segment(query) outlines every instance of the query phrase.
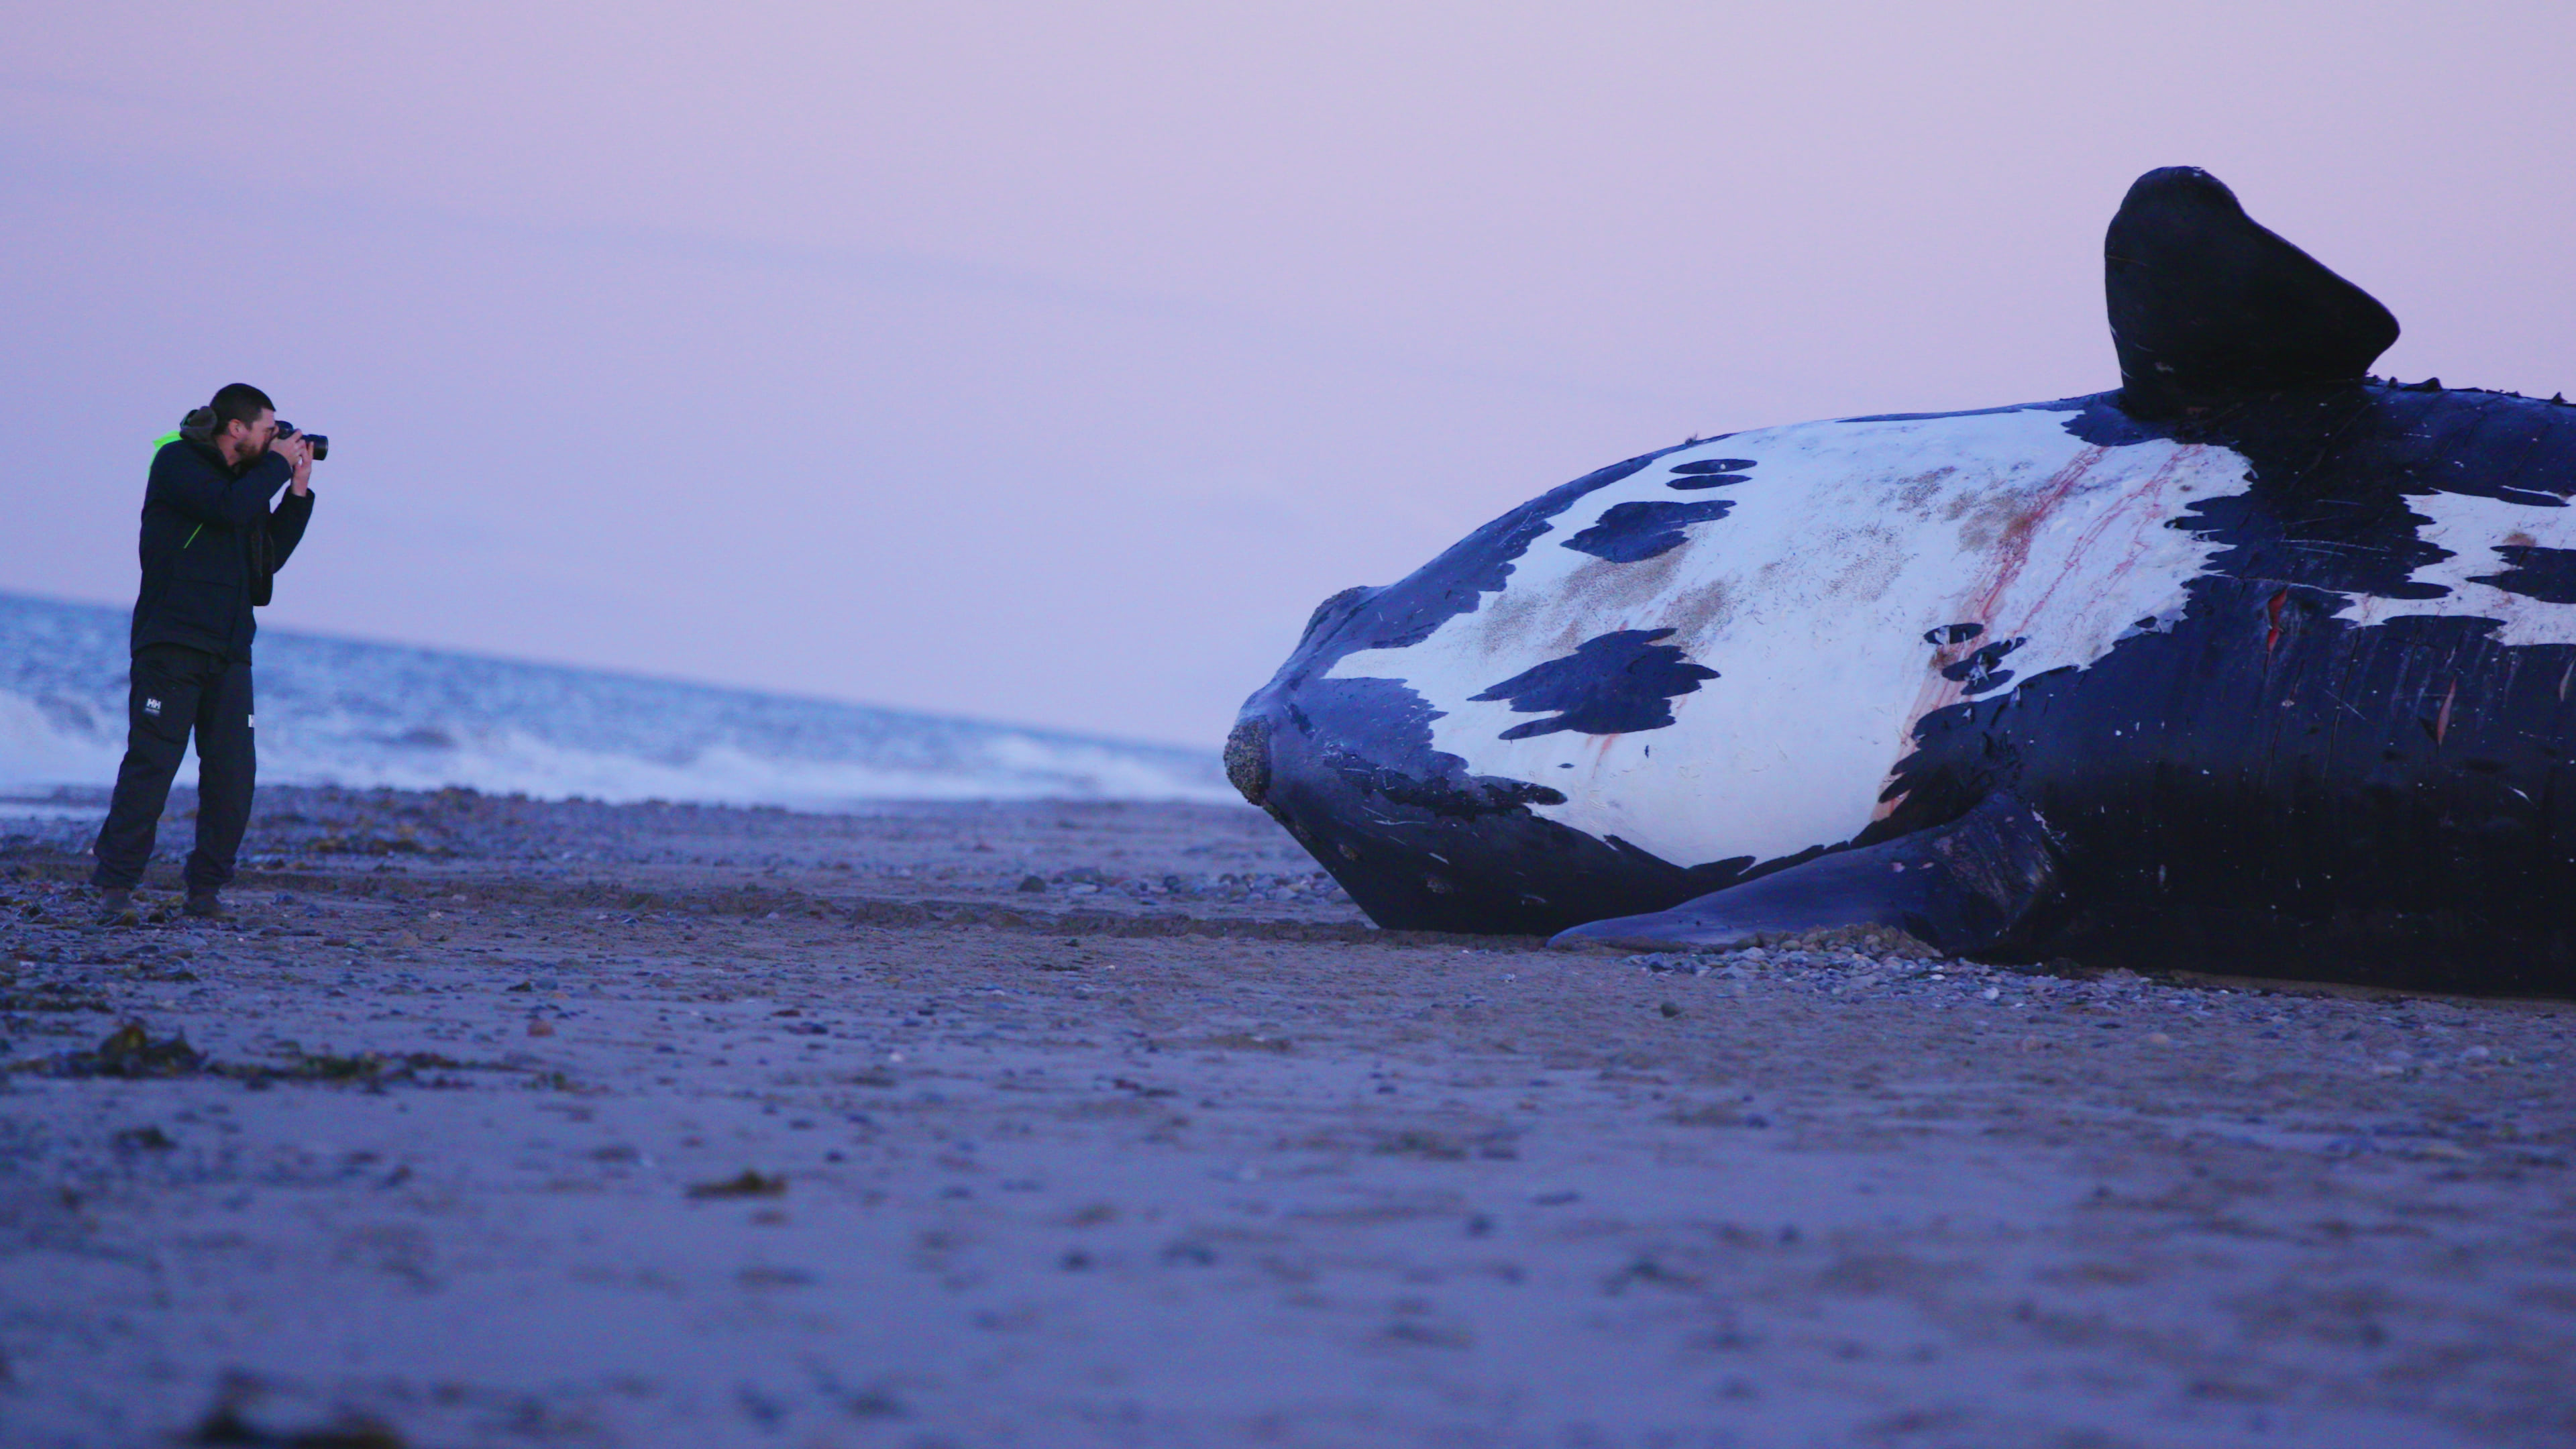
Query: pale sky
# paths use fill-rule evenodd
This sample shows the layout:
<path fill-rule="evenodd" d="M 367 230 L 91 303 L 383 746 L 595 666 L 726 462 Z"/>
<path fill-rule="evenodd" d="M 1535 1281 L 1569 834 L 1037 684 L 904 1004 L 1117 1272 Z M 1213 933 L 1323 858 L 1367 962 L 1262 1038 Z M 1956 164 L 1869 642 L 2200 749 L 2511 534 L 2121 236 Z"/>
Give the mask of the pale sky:
<path fill-rule="evenodd" d="M 1489 517 L 1569 477 L 1687 436 L 1844 414 L 1989 406 L 2115 386 L 2100 293 L 2100 233 L 2131 179 L 2158 164 L 2208 166 L 2264 221 L 2382 299 L 2406 329 L 2381 371 L 2547 395 L 2576 385 L 2576 176 L 2569 172 L 2576 6 L 2372 4 L 1613 5 L 1445 4 L 264 4 L 246 18 L 216 6 L 98 2 L 0 5 L 0 384 L 15 404 L 0 589 L 128 605 L 147 443 L 226 380 L 253 381 L 334 442 L 312 531 L 280 583 L 268 623 L 1159 740 L 1213 744 L 1325 594 L 1402 575 Z"/>

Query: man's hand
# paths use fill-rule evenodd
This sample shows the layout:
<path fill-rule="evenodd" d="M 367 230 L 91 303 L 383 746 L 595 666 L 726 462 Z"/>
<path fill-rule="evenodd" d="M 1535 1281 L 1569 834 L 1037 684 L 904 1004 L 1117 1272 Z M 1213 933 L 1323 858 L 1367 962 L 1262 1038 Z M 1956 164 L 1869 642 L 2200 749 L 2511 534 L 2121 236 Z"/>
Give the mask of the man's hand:
<path fill-rule="evenodd" d="M 310 440 L 299 434 L 291 438 L 275 441 L 271 450 L 290 464 L 293 472 L 289 491 L 296 496 L 305 496 L 309 490 L 309 477 L 312 465 Z"/>

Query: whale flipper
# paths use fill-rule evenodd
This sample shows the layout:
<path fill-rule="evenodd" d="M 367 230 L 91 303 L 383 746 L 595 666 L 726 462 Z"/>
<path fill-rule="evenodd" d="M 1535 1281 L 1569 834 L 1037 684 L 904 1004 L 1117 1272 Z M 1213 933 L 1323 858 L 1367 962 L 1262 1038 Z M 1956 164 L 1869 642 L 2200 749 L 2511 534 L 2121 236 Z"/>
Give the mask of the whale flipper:
<path fill-rule="evenodd" d="M 2122 406 L 2135 416 L 2161 416 L 2288 387 L 2358 380 L 2399 335 L 2398 321 L 2379 301 L 2249 217 L 2228 187 L 2198 167 L 2171 167 L 2148 172 L 2134 183 L 2105 235 L 2105 277 L 2109 320 L 2123 377 Z"/>
<path fill-rule="evenodd" d="M 2005 941 L 2057 888 L 2055 840 L 2039 813 L 2013 795 L 1998 793 L 1955 822 L 1863 848 L 1834 852 L 1660 912 L 1608 919 L 1574 927 L 1552 938 L 1556 946 L 1604 945 L 1641 950 L 1742 946 L 1801 932 L 1850 926 L 1892 926 L 1950 954 L 1976 953 Z"/>

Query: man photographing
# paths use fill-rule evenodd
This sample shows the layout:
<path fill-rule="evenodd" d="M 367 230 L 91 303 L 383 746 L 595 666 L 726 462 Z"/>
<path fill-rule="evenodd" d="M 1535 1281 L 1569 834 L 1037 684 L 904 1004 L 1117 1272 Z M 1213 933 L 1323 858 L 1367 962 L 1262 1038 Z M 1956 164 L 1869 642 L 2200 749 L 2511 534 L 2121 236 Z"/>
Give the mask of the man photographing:
<path fill-rule="evenodd" d="M 310 469 L 327 444 L 277 424 L 271 399 L 254 387 L 234 382 L 222 388 L 157 447 L 151 464 L 140 529 L 141 586 L 132 622 L 128 745 L 94 854 L 102 920 L 124 914 L 154 848 L 159 820 L 192 730 L 199 757 L 199 805 L 194 849 L 185 864 L 188 915 L 211 918 L 223 915 L 218 892 L 231 881 L 255 786 L 251 652 L 255 608 L 271 601 L 272 577 L 292 553 L 311 516 Z"/>

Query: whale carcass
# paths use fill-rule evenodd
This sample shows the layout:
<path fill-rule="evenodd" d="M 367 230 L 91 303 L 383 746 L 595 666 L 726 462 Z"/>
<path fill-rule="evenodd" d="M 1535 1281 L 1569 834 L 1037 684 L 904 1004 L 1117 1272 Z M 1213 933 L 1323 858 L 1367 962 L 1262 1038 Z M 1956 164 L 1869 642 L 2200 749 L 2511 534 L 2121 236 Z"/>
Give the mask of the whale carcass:
<path fill-rule="evenodd" d="M 2576 416 L 2564 402 L 2366 376 L 2399 329 L 2382 305 L 2261 225 L 2207 172 L 2170 167 L 2139 179 L 2108 230 L 2105 281 L 2122 385 L 2112 392 L 1980 411 L 1848 418 L 1691 441 L 1602 468 L 1506 512 L 1395 585 L 1348 590 L 1319 606 L 1290 659 L 1246 704 L 1226 750 L 1235 786 L 1284 825 L 1381 925 L 1667 948 L 1724 946 L 1833 926 L 1897 926 L 1947 951 L 2473 990 L 2568 992 L 2576 979 Z"/>

